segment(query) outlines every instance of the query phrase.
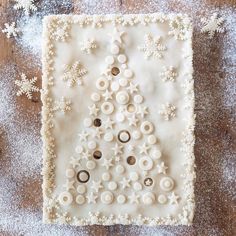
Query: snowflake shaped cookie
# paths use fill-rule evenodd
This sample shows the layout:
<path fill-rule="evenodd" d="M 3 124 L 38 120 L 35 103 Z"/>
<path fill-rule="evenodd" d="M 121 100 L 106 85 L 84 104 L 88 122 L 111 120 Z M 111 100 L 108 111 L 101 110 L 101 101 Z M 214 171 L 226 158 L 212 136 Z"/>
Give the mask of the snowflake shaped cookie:
<path fill-rule="evenodd" d="M 26 75 L 22 73 L 21 76 L 21 80 L 16 80 L 15 83 L 19 88 L 19 90 L 17 92 L 17 96 L 20 96 L 24 94 L 26 95 L 28 99 L 32 99 L 32 92 L 39 92 L 40 90 L 39 88 L 34 85 L 37 80 L 37 78 L 35 77 L 31 79 L 27 79 Z"/>
<path fill-rule="evenodd" d="M 23 9 L 25 14 L 25 15 L 29 15 L 31 10 L 32 12 L 33 10 L 33 12 L 37 10 L 37 8 L 34 4 L 34 0 L 13 0 L 17 3 L 14 5 L 14 9 L 19 10 L 19 9 Z"/>
<path fill-rule="evenodd" d="M 152 57 L 156 59 L 164 57 L 163 56 L 161 52 L 166 50 L 166 47 L 162 44 L 161 43 L 161 38 L 162 37 L 158 36 L 155 38 L 153 38 L 151 34 L 146 34 L 144 38 L 144 44 L 140 46 L 138 46 L 138 50 L 144 52 L 144 58 L 146 59 L 150 59 L 148 58 Z"/>
<path fill-rule="evenodd" d="M 91 53 L 94 51 L 92 50 L 97 48 L 97 45 L 94 39 L 89 39 L 89 38 L 80 43 L 81 47 L 81 51 L 86 53 L 87 54 L 91 54 Z"/>
<path fill-rule="evenodd" d="M 16 37 L 20 31 L 16 26 L 16 23 L 14 22 L 10 23 L 12 24 L 6 23 L 5 24 L 5 28 L 1 31 L 6 34 L 6 37 L 9 38 L 12 36 Z"/>
<path fill-rule="evenodd" d="M 217 13 L 215 13 L 209 18 L 211 19 L 202 18 L 201 21 L 202 21 L 204 25 L 201 30 L 202 33 L 208 32 L 209 37 L 212 38 L 214 36 L 215 32 L 219 32 L 220 33 L 224 32 L 224 30 L 222 26 L 224 19 L 221 17 L 217 18 Z"/>
<path fill-rule="evenodd" d="M 87 70 L 83 68 L 80 62 L 78 60 L 71 65 L 65 65 L 64 68 L 64 73 L 62 79 L 63 80 L 68 82 L 69 87 L 72 87 L 76 82 L 78 85 L 82 85 L 82 80 L 83 76 L 87 73 Z"/>
<path fill-rule="evenodd" d="M 169 81 L 174 82 L 178 74 L 177 75 L 176 69 L 172 66 L 168 67 L 164 67 L 162 73 L 161 71 L 160 76 L 164 82 Z"/>
<path fill-rule="evenodd" d="M 176 107 L 175 106 L 170 104 L 171 103 L 167 103 L 162 105 L 162 108 L 159 112 L 159 114 L 163 116 L 166 121 L 169 121 L 170 119 L 175 117 L 176 116 L 175 111 L 176 111 Z"/>

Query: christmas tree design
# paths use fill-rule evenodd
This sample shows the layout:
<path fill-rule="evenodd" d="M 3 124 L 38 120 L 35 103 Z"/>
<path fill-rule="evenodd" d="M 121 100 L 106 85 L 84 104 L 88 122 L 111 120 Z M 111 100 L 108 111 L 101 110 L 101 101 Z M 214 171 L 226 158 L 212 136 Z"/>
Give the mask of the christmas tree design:
<path fill-rule="evenodd" d="M 75 155 L 71 157 L 66 172 L 67 179 L 62 191 L 57 199 L 61 205 L 68 206 L 74 201 L 77 205 L 90 204 L 95 204 L 99 202 L 103 204 L 142 204 L 146 205 L 159 204 L 178 204 L 179 197 L 173 192 L 174 184 L 174 180 L 168 176 L 168 168 L 163 159 L 161 151 L 158 147 L 158 140 L 155 134 L 155 126 L 151 120 L 151 115 L 148 108 L 145 104 L 145 98 L 141 95 L 139 86 L 135 81 L 135 75 L 128 65 L 128 59 L 124 52 L 123 43 L 123 38 L 125 33 L 114 29 L 109 47 L 110 53 L 105 59 L 106 66 L 100 77 L 96 81 L 96 91 L 90 95 L 91 104 L 88 108 L 88 114 L 83 123 L 84 129 L 79 132 L 78 137 L 78 144 L 75 148 Z M 156 175 L 160 175 L 160 182 L 156 182 Z M 158 193 L 157 189 L 161 189 L 161 194 Z"/>

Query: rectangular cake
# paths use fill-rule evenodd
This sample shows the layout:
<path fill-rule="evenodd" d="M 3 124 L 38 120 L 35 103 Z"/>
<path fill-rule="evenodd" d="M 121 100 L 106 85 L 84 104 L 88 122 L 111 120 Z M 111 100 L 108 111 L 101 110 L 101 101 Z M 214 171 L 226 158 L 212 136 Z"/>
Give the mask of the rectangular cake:
<path fill-rule="evenodd" d="M 158 225 L 191 225 L 193 218 L 195 205 L 194 200 L 194 182 L 195 178 L 194 165 L 194 90 L 192 60 L 192 28 L 190 20 L 186 15 L 153 13 L 155 14 L 119 15 L 52 15 L 44 18 L 42 63 L 43 62 L 42 96 L 43 182 L 43 222 L 77 225 L 111 225 L 115 224 Z"/>

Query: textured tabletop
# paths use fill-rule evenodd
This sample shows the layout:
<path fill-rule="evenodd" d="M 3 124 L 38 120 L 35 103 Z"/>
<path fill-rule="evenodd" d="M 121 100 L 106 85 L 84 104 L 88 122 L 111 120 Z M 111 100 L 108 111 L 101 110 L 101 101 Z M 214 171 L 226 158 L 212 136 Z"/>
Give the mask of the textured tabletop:
<path fill-rule="evenodd" d="M 165 236 L 174 235 L 192 236 L 196 235 L 207 236 L 229 236 L 234 235 L 233 220 L 236 216 L 235 211 L 236 142 L 236 120 L 236 58 L 235 54 L 236 50 L 235 42 L 236 38 L 236 2 L 232 0 L 218 1 L 209 0 L 197 1 L 168 1 L 114 0 L 89 0 L 77 1 L 41 0 L 35 1 L 35 5 L 38 9 L 26 17 L 23 10 L 14 10 L 14 1 L 0 0 L 0 27 L 4 29 L 4 23 L 10 23 L 14 21 L 21 32 L 18 37 L 7 39 L 6 34 L 0 33 L 0 192 L 0 235 L 97 235 L 151 235 L 161 235 Z M 195 152 L 197 177 L 195 186 L 196 202 L 196 209 L 193 227 L 183 226 L 142 227 L 136 226 L 98 226 L 76 227 L 42 225 L 42 192 L 41 188 L 42 180 L 41 174 L 42 162 L 42 144 L 40 136 L 41 120 L 41 104 L 38 92 L 33 93 L 33 97 L 30 101 L 26 96 L 16 96 L 18 88 L 14 82 L 24 72 L 28 78 L 38 77 L 37 86 L 41 89 L 41 47 L 42 19 L 44 15 L 67 13 L 85 13 L 89 14 L 112 13 L 148 13 L 151 12 L 162 12 L 166 13 L 175 12 L 187 13 L 192 19 L 194 27 L 193 45 L 194 55 L 194 71 L 196 106 L 196 127 L 195 131 L 196 139 Z M 200 21 L 202 17 L 210 18 L 214 12 L 225 19 L 223 25 L 225 32 L 216 34 L 212 39 L 205 33 L 200 32 L 204 24 Z"/>

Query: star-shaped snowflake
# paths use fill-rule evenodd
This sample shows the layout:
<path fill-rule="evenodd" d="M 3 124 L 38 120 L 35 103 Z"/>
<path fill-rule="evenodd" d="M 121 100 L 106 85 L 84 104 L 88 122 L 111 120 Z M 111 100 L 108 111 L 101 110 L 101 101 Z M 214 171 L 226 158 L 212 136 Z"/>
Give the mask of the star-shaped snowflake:
<path fill-rule="evenodd" d="M 71 159 L 70 162 L 70 163 L 74 169 L 75 168 L 78 166 L 79 168 L 81 165 L 80 160 L 81 162 L 81 158 L 71 156 L 73 157 L 69 158 Z"/>
<path fill-rule="evenodd" d="M 109 168 L 113 166 L 112 159 L 108 159 L 104 158 L 104 160 L 102 164 L 102 166 L 104 166 L 107 170 L 111 169 Z"/>
<path fill-rule="evenodd" d="M 161 71 L 160 76 L 164 82 L 169 81 L 174 82 L 177 76 L 177 74 L 176 69 L 172 66 L 168 67 L 164 67 L 162 73 Z"/>
<path fill-rule="evenodd" d="M 54 102 L 55 104 L 53 108 L 54 111 L 60 111 L 64 114 L 68 111 L 72 110 L 71 109 L 71 104 L 73 103 L 69 100 L 67 100 L 63 97 L 59 100 Z"/>
<path fill-rule="evenodd" d="M 157 171 L 160 175 L 160 173 L 166 174 L 166 170 L 168 169 L 167 165 L 166 167 L 164 162 L 159 163 L 161 164 L 157 164 L 156 168 L 157 166 Z"/>
<path fill-rule="evenodd" d="M 56 20 L 51 23 L 51 28 L 50 33 L 51 31 L 50 38 L 56 40 L 56 41 L 60 41 L 65 42 L 68 38 L 70 36 L 69 32 L 70 28 L 70 24 L 67 21 L 63 20 Z"/>
<path fill-rule="evenodd" d="M 211 19 L 202 18 L 201 21 L 202 21 L 204 25 L 201 30 L 201 32 L 204 32 L 202 33 L 208 32 L 209 37 L 212 38 L 214 36 L 215 32 L 219 32 L 220 33 L 224 32 L 224 30 L 222 26 L 222 25 L 224 21 L 223 17 L 217 18 L 217 13 L 215 13 L 209 18 Z"/>
<path fill-rule="evenodd" d="M 134 192 L 132 194 L 128 196 L 129 199 L 131 204 L 136 204 L 134 203 L 138 204 L 139 202 L 140 195 L 139 195 Z"/>
<path fill-rule="evenodd" d="M 34 4 L 34 0 L 13 0 L 16 2 L 14 6 L 14 9 L 19 10 L 19 9 L 23 9 L 25 14 L 25 15 L 29 15 L 31 10 L 32 12 L 33 10 L 33 12 L 37 10 L 37 8 Z"/>
<path fill-rule="evenodd" d="M 120 32 L 116 29 L 118 28 L 114 28 L 113 32 L 111 35 L 110 33 L 108 34 L 111 38 L 112 43 L 113 42 L 117 42 L 122 43 L 122 37 L 125 32 L 124 31 Z"/>
<path fill-rule="evenodd" d="M 144 142 L 142 146 L 139 146 L 140 154 L 146 154 L 147 155 L 150 148 L 150 146 L 149 146 Z"/>
<path fill-rule="evenodd" d="M 120 182 L 122 186 L 123 189 L 127 188 L 125 187 L 130 187 L 130 179 L 128 179 L 124 177 L 123 178 Z"/>
<path fill-rule="evenodd" d="M 62 78 L 62 80 L 67 82 L 70 88 L 71 87 L 77 83 L 78 85 L 82 85 L 82 81 L 83 77 L 87 72 L 87 70 L 86 69 L 82 67 L 81 63 L 78 60 L 71 65 L 64 65 L 64 72 Z"/>
<path fill-rule="evenodd" d="M 146 117 L 144 116 L 148 114 L 148 108 L 145 106 L 138 106 L 137 113 L 138 114 L 143 118 Z"/>
<path fill-rule="evenodd" d="M 162 37 L 158 36 L 154 39 L 151 35 L 152 34 L 146 34 L 144 37 L 145 44 L 138 47 L 138 51 L 139 50 L 143 52 L 144 52 L 144 58 L 146 59 L 150 59 L 148 58 L 152 57 L 156 59 L 164 57 L 163 56 L 161 52 L 166 50 L 166 47 L 162 44 L 161 43 L 161 38 Z"/>
<path fill-rule="evenodd" d="M 87 139 L 88 135 L 90 135 L 85 131 L 83 131 L 79 134 L 78 134 L 80 142 L 85 141 L 86 143 Z"/>
<path fill-rule="evenodd" d="M 104 128 L 107 129 L 112 129 L 115 122 L 109 117 L 108 117 L 106 121 L 103 122 Z"/>
<path fill-rule="evenodd" d="M 162 105 L 162 109 L 159 112 L 159 114 L 163 116 L 166 121 L 168 121 L 176 116 L 175 111 L 176 111 L 176 107 L 175 106 L 170 104 L 171 103 L 167 103 Z"/>
<path fill-rule="evenodd" d="M 86 196 L 88 204 L 89 203 L 96 203 L 96 199 L 99 197 L 93 193 L 95 192 L 91 192 L 90 194 Z"/>
<path fill-rule="evenodd" d="M 93 105 L 92 105 L 88 107 L 89 111 L 89 115 L 92 115 L 97 116 L 97 115 L 99 111 L 99 107 L 98 109 L 94 103 Z"/>
<path fill-rule="evenodd" d="M 112 96 L 113 92 L 111 91 L 106 90 L 102 95 L 104 97 L 105 101 L 111 100 L 112 98 Z"/>
<path fill-rule="evenodd" d="M 136 127 L 139 120 L 136 118 L 135 114 L 134 113 L 132 116 L 128 118 L 129 124 L 131 126 L 132 126 Z"/>
<path fill-rule="evenodd" d="M 101 182 L 102 181 L 92 181 L 92 186 L 90 187 L 96 191 L 94 192 L 97 192 L 98 193 L 101 188 L 102 190 L 103 186 Z"/>
<path fill-rule="evenodd" d="M 114 155 L 118 155 L 123 153 L 123 146 L 120 146 L 116 143 L 114 147 L 111 149 L 114 151 Z"/>
<path fill-rule="evenodd" d="M 17 92 L 17 96 L 20 96 L 24 94 L 26 95 L 28 99 L 32 99 L 32 92 L 37 92 L 41 90 L 33 84 L 37 81 L 37 78 L 35 77 L 31 79 L 27 79 L 26 75 L 22 73 L 21 76 L 21 80 L 15 80 L 15 84 L 19 87 L 19 90 Z"/>
<path fill-rule="evenodd" d="M 6 37 L 9 38 L 12 36 L 16 37 L 20 31 L 17 27 L 16 29 L 16 23 L 14 22 L 10 23 L 12 24 L 6 23 L 4 24 L 5 28 L 1 31 L 4 33 L 6 33 Z"/>
<path fill-rule="evenodd" d="M 179 196 L 177 195 L 173 192 L 172 191 L 171 195 L 168 196 L 169 202 L 169 204 L 178 204 L 178 202 Z"/>
<path fill-rule="evenodd" d="M 138 84 L 133 84 L 131 81 L 129 84 L 129 87 L 127 87 L 127 91 L 128 89 L 131 94 L 132 94 L 138 91 Z"/>
<path fill-rule="evenodd" d="M 96 127 L 96 128 L 93 133 L 94 134 L 92 134 L 94 138 L 96 138 L 100 139 L 104 132 L 103 131 L 100 127 Z"/>
<path fill-rule="evenodd" d="M 82 158 L 87 160 L 91 157 L 91 153 L 87 150 L 83 152 L 82 151 L 81 157 L 82 155 Z"/>
<path fill-rule="evenodd" d="M 65 187 L 68 192 L 70 189 L 75 190 L 74 183 L 76 182 L 73 180 L 69 181 L 71 180 L 66 180 L 66 184 L 63 185 L 63 187 Z"/>
<path fill-rule="evenodd" d="M 87 54 L 91 54 L 94 48 L 95 50 L 97 47 L 97 45 L 94 39 L 87 39 L 85 40 L 84 41 L 80 43 L 81 47 L 81 51 L 86 53 Z"/>

